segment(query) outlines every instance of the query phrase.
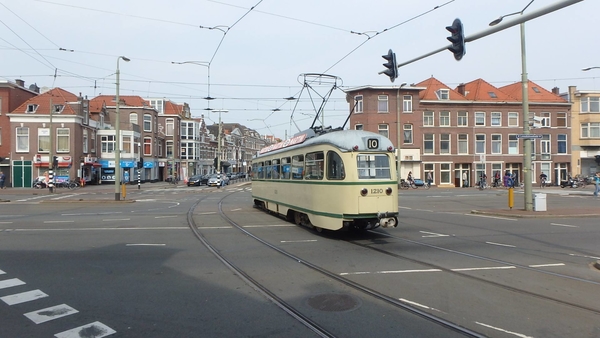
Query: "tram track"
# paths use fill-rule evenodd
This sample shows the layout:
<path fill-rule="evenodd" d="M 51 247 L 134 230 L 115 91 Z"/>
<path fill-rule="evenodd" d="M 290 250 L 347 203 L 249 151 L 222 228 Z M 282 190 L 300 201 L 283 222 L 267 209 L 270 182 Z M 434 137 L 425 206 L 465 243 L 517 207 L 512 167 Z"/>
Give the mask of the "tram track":
<path fill-rule="evenodd" d="M 218 204 L 218 210 L 219 216 L 233 227 L 249 237 L 284 256 L 332 280 L 339 282 L 370 297 L 377 299 L 402 310 L 418 316 L 452 331 L 468 337 L 484 337 L 486 336 L 445 319 L 422 310 L 418 307 L 394 298 L 355 282 L 336 273 L 310 262 L 287 251 L 255 235 L 236 222 L 223 211 L 222 205 L 224 200 L 237 192 L 231 192 L 221 198 Z M 193 210 L 201 202 L 199 201 L 188 210 L 188 223 L 190 228 L 201 243 L 226 266 L 239 275 L 241 279 L 298 321 L 320 336 L 325 337 L 334 337 L 334 335 L 323 327 L 303 314 L 255 279 L 241 269 L 219 252 L 198 229 L 193 217 Z"/>

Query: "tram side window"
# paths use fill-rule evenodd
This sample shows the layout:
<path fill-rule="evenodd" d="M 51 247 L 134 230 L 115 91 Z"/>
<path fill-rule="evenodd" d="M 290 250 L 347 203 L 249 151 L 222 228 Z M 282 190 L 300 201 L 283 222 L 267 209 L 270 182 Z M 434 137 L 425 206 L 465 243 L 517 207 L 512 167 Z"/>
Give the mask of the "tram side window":
<path fill-rule="evenodd" d="M 273 166 L 272 167 L 272 174 L 271 174 L 273 179 L 279 179 L 281 175 L 280 174 L 281 167 L 279 163 L 280 163 L 280 160 L 278 159 L 274 159 L 272 162 Z"/>
<path fill-rule="evenodd" d="M 327 179 L 332 180 L 345 180 L 345 171 L 343 162 L 341 158 L 337 152 L 329 151 L 327 155 Z"/>
<path fill-rule="evenodd" d="M 264 162 L 259 162 L 257 168 L 257 178 L 260 179 L 264 179 L 264 172 L 263 170 L 264 166 Z"/>
<path fill-rule="evenodd" d="M 324 152 L 315 152 L 306 154 L 305 167 L 305 179 L 310 180 L 322 180 L 324 176 Z"/>
<path fill-rule="evenodd" d="M 265 179 L 271 179 L 272 175 L 272 170 L 271 161 L 265 161 L 264 164 Z"/>
<path fill-rule="evenodd" d="M 292 157 L 292 162 L 291 169 L 292 179 L 301 180 L 303 179 L 304 155 L 297 155 Z"/>
<path fill-rule="evenodd" d="M 282 171 L 281 176 L 282 174 L 282 179 L 290 179 L 291 175 L 291 162 L 289 157 L 287 157 L 281 159 L 282 167 Z"/>
<path fill-rule="evenodd" d="M 359 179 L 390 179 L 391 177 L 389 157 L 383 154 L 376 155 L 361 154 L 357 156 L 357 161 L 358 173 Z"/>

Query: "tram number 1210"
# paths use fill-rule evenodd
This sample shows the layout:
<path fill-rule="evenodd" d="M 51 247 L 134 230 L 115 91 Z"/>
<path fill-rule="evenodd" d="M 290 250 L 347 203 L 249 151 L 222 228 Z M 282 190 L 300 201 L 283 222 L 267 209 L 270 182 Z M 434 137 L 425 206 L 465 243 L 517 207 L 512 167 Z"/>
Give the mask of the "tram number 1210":
<path fill-rule="evenodd" d="M 370 149 L 378 149 L 379 147 L 379 140 L 377 139 L 368 139 L 367 142 L 367 148 Z"/>

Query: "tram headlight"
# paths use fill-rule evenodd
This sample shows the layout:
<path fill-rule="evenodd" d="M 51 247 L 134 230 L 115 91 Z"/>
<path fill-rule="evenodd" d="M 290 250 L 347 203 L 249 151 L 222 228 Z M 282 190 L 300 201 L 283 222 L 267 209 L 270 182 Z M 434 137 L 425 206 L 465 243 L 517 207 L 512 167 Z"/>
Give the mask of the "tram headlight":
<path fill-rule="evenodd" d="M 391 187 L 389 187 L 386 189 L 386 193 L 388 196 L 392 194 L 393 191 Z"/>
<path fill-rule="evenodd" d="M 360 193 L 361 193 L 361 196 L 366 196 L 368 192 L 369 191 L 365 188 L 363 188 Z"/>

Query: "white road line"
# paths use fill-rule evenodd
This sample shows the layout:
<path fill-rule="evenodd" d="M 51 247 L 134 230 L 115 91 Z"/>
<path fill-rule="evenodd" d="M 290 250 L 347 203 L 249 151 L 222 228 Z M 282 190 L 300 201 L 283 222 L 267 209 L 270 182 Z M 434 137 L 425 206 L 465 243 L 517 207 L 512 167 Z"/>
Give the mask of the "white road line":
<path fill-rule="evenodd" d="M 243 226 L 243 228 L 256 228 L 273 227 L 296 227 L 296 225 L 294 224 L 281 224 L 279 225 L 251 225 Z"/>
<path fill-rule="evenodd" d="M 475 217 L 489 218 L 502 220 L 511 221 L 517 221 L 517 219 L 511 218 L 501 217 L 495 216 L 491 216 L 476 214 L 463 214 L 463 215 Z"/>
<path fill-rule="evenodd" d="M 42 222 L 45 224 L 62 223 L 73 223 L 76 221 L 70 220 L 71 221 L 67 220 L 63 220 L 65 221 L 59 220 L 61 221 L 46 221 Z"/>
<path fill-rule="evenodd" d="M 405 273 L 424 272 L 440 272 L 443 270 L 437 269 L 426 269 L 422 270 L 407 270 L 387 271 L 378 271 L 374 273 L 381 274 L 392 274 Z"/>
<path fill-rule="evenodd" d="M 136 244 L 126 244 L 126 246 L 166 246 L 166 244 L 160 244 L 144 243 L 138 243 Z"/>
<path fill-rule="evenodd" d="M 48 295 L 38 289 L 39 290 L 34 290 L 16 294 L 4 296 L 5 297 L 0 297 L 0 300 L 4 301 L 7 305 L 13 305 L 31 301 L 46 297 L 48 297 Z"/>
<path fill-rule="evenodd" d="M 74 314 L 80 312 L 75 309 L 65 304 L 55 306 L 23 314 L 28 318 L 36 324 L 40 324 L 49 321 L 63 317 Z"/>
<path fill-rule="evenodd" d="M 16 278 L 12 279 L 11 279 L 0 281 L 0 289 L 2 289 L 26 284 L 26 283 Z"/>
<path fill-rule="evenodd" d="M 447 235 L 435 233 L 423 231 L 419 231 L 422 233 L 427 234 L 429 234 L 425 236 L 421 236 L 425 238 L 426 237 L 447 237 L 450 235 Z"/>
<path fill-rule="evenodd" d="M 14 222 L 10 221 L 6 221 L 8 222 L 0 222 L 0 224 L 11 224 Z"/>
<path fill-rule="evenodd" d="M 207 215 L 216 214 L 216 212 L 205 212 L 201 213 L 198 213 L 198 215 Z"/>
<path fill-rule="evenodd" d="M 132 219 L 129 218 L 124 218 L 120 219 L 104 219 L 101 221 L 105 222 L 120 221 L 128 221 Z"/>
<path fill-rule="evenodd" d="M 72 194 L 68 195 L 64 195 L 59 197 L 51 198 L 51 200 L 59 200 L 71 197 L 74 197 L 78 195 L 79 194 Z"/>
<path fill-rule="evenodd" d="M 69 330 L 55 334 L 54 337 L 61 338 L 72 338 L 89 337 L 102 338 L 116 333 L 116 331 L 100 322 L 96 321 L 96 322 L 85 325 Z"/>
<path fill-rule="evenodd" d="M 580 226 L 571 225 L 556 223 L 551 223 L 551 225 L 565 227 L 577 228 Z"/>
<path fill-rule="evenodd" d="M 0 270 L 0 275 L 5 274 L 6 274 L 4 271 Z"/>
<path fill-rule="evenodd" d="M 583 255 L 573 254 L 569 254 L 570 256 L 581 257 L 585 258 L 600 259 L 600 257 L 590 256 Z"/>
<path fill-rule="evenodd" d="M 510 269 L 514 269 L 517 267 L 513 266 L 501 266 L 499 267 L 488 267 L 470 268 L 466 268 L 450 269 L 453 271 L 468 271 L 487 270 L 493 270 Z"/>
<path fill-rule="evenodd" d="M 287 241 L 283 240 L 285 241 L 279 241 L 282 243 L 296 243 L 313 242 L 317 242 L 317 240 L 297 240 Z"/>
<path fill-rule="evenodd" d="M 340 273 L 341 276 L 348 275 L 356 275 L 371 274 L 371 272 L 350 272 L 348 273 Z"/>
<path fill-rule="evenodd" d="M 169 218 L 174 218 L 179 216 L 177 215 L 170 215 L 168 216 L 155 216 L 156 219 Z"/>
<path fill-rule="evenodd" d="M 189 230 L 189 227 L 145 227 L 135 228 L 130 227 L 126 228 L 66 228 L 44 229 L 9 229 L 12 231 L 24 232 L 28 232 L 41 231 L 39 232 L 48 231 L 95 231 L 118 230 Z"/>
<path fill-rule="evenodd" d="M 5 215 L 0 215 L 0 218 L 9 217 L 21 217 L 26 215 L 9 215 L 3 214 Z"/>
<path fill-rule="evenodd" d="M 531 336 L 527 336 L 523 334 L 518 333 L 505 330 L 500 328 L 494 327 L 493 326 L 478 322 L 474 322 L 477 324 L 486 327 L 502 332 L 514 335 L 521 338 L 534 338 Z"/>
<path fill-rule="evenodd" d="M 499 243 L 491 242 L 484 242 L 487 244 L 493 245 L 506 247 L 510 247 L 514 248 L 517 246 L 512 245 Z"/>
<path fill-rule="evenodd" d="M 60 214 L 63 216 L 76 216 L 93 215 L 91 216 L 101 215 L 120 214 L 123 212 L 95 212 L 93 213 L 70 213 Z"/>
<path fill-rule="evenodd" d="M 244 210 L 242 208 L 239 208 L 235 209 L 229 210 L 233 212 L 233 211 L 237 211 Z"/>
<path fill-rule="evenodd" d="M 399 209 L 403 209 L 412 210 L 412 208 L 408 207 L 399 206 Z"/>
<path fill-rule="evenodd" d="M 565 266 L 565 264 L 563 263 L 555 263 L 551 264 L 545 264 L 533 265 L 529 265 L 529 267 L 548 267 L 561 266 Z"/>
<path fill-rule="evenodd" d="M 405 303 L 420 307 L 425 309 L 432 310 L 436 311 L 441 312 L 440 310 L 434 308 L 418 303 L 401 298 L 399 298 L 400 301 Z"/>

